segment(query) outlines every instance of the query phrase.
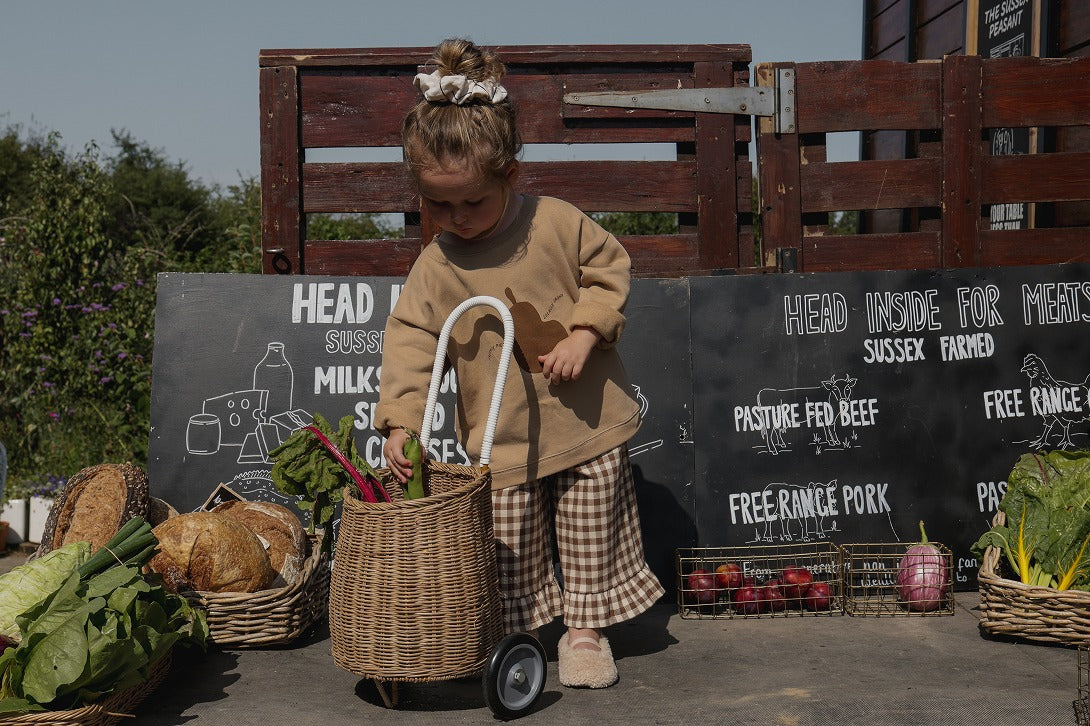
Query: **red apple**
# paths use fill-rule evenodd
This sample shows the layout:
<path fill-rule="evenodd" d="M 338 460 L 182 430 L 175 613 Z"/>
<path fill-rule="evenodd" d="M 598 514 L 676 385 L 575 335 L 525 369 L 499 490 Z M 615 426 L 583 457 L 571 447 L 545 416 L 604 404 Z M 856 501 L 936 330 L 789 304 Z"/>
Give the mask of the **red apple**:
<path fill-rule="evenodd" d="M 829 583 L 820 581 L 812 583 L 807 590 L 803 602 L 806 608 L 813 611 L 826 611 L 831 609 L 832 601 L 832 592 Z"/>
<path fill-rule="evenodd" d="M 760 613 L 765 609 L 767 602 L 765 598 L 765 588 L 754 586 L 744 586 L 734 592 L 733 602 L 735 607 L 740 613 L 749 615 Z"/>
<path fill-rule="evenodd" d="M 787 603 L 785 596 L 780 586 L 776 580 L 770 580 L 763 589 L 763 599 L 767 605 L 767 609 L 774 611 L 782 611 L 786 609 Z"/>
<path fill-rule="evenodd" d="M 717 597 L 716 576 L 704 569 L 696 569 L 691 572 L 687 579 L 687 590 L 686 594 L 690 602 L 697 604 L 709 604 L 714 603 Z"/>
<path fill-rule="evenodd" d="M 742 586 L 742 571 L 739 565 L 732 563 L 725 563 L 718 566 L 715 571 L 717 585 L 721 588 L 730 590 L 734 590 Z"/>
<path fill-rule="evenodd" d="M 798 603 L 804 596 L 813 581 L 813 575 L 807 568 L 803 567 L 790 566 L 783 569 L 782 576 L 782 589 L 785 597 Z"/>

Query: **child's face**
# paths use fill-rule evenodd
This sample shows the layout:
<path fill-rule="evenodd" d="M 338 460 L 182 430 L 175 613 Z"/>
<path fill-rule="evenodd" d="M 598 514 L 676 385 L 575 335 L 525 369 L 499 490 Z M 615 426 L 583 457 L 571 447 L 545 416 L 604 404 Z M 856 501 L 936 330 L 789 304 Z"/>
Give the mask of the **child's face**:
<path fill-rule="evenodd" d="M 422 201 L 429 214 L 439 227 L 466 241 L 471 241 L 486 235 L 494 229 L 502 217 L 506 208 L 508 194 L 518 174 L 518 166 L 516 161 L 509 166 L 501 178 L 478 170 L 472 165 L 463 163 L 431 166 L 420 171 L 418 181 Z"/>

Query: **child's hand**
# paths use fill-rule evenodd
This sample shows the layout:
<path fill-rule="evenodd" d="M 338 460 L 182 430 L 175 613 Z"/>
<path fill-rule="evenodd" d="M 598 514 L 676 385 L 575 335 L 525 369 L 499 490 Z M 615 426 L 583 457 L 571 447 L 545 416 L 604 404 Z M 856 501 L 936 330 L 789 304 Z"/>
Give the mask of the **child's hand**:
<path fill-rule="evenodd" d="M 390 429 L 390 433 L 383 446 L 383 451 L 387 464 L 395 478 L 403 484 L 412 476 L 412 465 L 409 459 L 404 455 L 404 446 L 408 438 L 408 433 L 403 429 L 399 427 Z"/>
<path fill-rule="evenodd" d="M 591 352 L 600 339 L 599 334 L 591 328 L 577 327 L 564 339 L 558 343 L 550 353 L 538 357 L 538 361 L 542 366 L 544 375 L 550 379 L 550 383 L 555 385 L 562 381 L 578 379 Z"/>

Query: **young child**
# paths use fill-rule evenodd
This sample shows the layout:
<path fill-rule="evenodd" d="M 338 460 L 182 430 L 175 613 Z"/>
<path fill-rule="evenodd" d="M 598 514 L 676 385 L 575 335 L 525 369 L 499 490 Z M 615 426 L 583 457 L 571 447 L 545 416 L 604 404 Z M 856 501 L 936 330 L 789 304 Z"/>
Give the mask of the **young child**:
<path fill-rule="evenodd" d="M 566 686 L 600 688 L 612 685 L 619 677 L 603 627 L 627 620 L 649 608 L 665 592 L 645 561 L 626 443 L 639 427 L 639 407 L 614 346 L 622 331 L 630 281 L 630 258 L 621 243 L 576 208 L 557 199 L 516 194 L 521 145 L 513 107 L 499 81 L 506 70 L 496 55 L 465 40 L 446 40 L 435 49 L 433 73 L 417 75 L 414 82 L 423 96 L 403 121 L 403 145 L 406 160 L 428 214 L 442 230 L 416 261 L 386 326 L 379 401 L 373 424 L 387 437 L 383 451 L 393 475 L 404 482 L 412 471 L 403 451 L 407 436 L 400 426 L 420 427 L 439 333 L 450 311 L 469 297 L 488 294 L 509 304 L 515 323 L 515 364 L 509 369 L 492 450 L 493 508 L 505 626 L 509 632 L 534 630 L 561 615 L 568 629 L 558 645 L 560 682 Z M 462 314 L 452 332 L 447 353 L 457 375 L 457 426 L 461 442 L 473 461 L 478 461 L 503 338 L 502 324 L 493 309 L 480 305 Z M 554 577 L 552 543 L 554 534 L 564 587 Z"/>

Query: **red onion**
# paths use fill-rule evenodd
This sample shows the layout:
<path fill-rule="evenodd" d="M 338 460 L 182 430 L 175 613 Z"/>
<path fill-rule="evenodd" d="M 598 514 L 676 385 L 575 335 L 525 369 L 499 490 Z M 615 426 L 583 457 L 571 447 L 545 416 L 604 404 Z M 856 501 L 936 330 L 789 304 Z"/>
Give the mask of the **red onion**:
<path fill-rule="evenodd" d="M 948 585 L 947 578 L 947 559 L 936 546 L 928 543 L 923 521 L 920 521 L 921 542 L 909 548 L 899 562 L 896 581 L 898 594 L 901 600 L 909 610 L 924 612 L 936 610 L 945 602 Z"/>

